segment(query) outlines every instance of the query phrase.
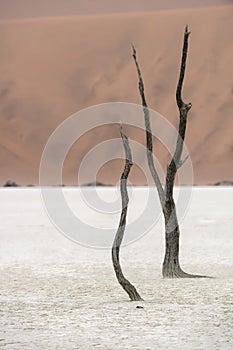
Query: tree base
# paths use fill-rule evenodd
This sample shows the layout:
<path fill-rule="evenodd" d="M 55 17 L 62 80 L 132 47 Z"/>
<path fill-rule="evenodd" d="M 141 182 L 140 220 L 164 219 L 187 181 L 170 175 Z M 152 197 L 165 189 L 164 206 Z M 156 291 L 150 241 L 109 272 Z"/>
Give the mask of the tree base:
<path fill-rule="evenodd" d="M 137 290 L 126 278 L 123 282 L 119 282 L 123 288 L 129 296 L 130 300 L 133 301 L 144 301 L 143 299 L 137 291 Z"/>
<path fill-rule="evenodd" d="M 163 278 L 171 278 L 169 279 L 176 278 L 212 278 L 207 276 L 202 275 L 190 274 L 183 271 L 179 265 L 169 263 L 167 264 L 163 264 L 163 267 L 162 272 Z"/>

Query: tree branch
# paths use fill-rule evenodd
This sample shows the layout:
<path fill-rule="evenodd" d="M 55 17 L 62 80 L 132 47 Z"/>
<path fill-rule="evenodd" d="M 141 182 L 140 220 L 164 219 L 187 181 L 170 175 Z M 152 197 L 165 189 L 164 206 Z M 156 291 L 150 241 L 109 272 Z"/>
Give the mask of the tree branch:
<path fill-rule="evenodd" d="M 188 40 L 190 33 L 188 30 L 188 26 L 186 25 L 184 33 L 183 46 L 180 73 L 176 93 L 176 100 L 180 115 L 179 130 L 177 139 L 176 148 L 174 154 L 170 163 L 168 166 L 167 171 L 165 191 L 165 195 L 171 197 L 173 194 L 174 180 L 178 169 L 184 162 L 180 162 L 185 137 L 187 118 L 188 112 L 192 106 L 192 103 L 185 104 L 182 98 L 182 90 L 183 82 L 185 74 L 186 64 L 188 49 Z"/>
<path fill-rule="evenodd" d="M 188 50 L 188 40 L 190 33 L 188 30 L 188 25 L 185 26 L 183 45 L 182 54 L 181 66 L 180 69 L 180 74 L 177 86 L 176 94 L 176 98 L 177 104 L 179 109 L 183 107 L 184 103 L 182 99 L 182 89 L 184 77 L 185 73 L 187 56 Z"/>
<path fill-rule="evenodd" d="M 133 44 L 132 45 L 133 55 L 132 55 L 134 60 L 137 71 L 139 82 L 139 90 L 141 98 L 143 109 L 145 121 L 146 135 L 147 150 L 147 154 L 148 164 L 155 184 L 159 195 L 161 206 L 162 204 L 162 208 L 164 204 L 164 191 L 159 177 L 154 164 L 153 157 L 153 145 L 151 128 L 150 123 L 150 114 L 146 100 L 144 90 L 144 85 L 140 68 L 137 59 L 137 55 L 136 50 Z"/>
<path fill-rule="evenodd" d="M 127 187 L 127 180 L 131 167 L 133 164 L 131 152 L 127 136 L 123 133 L 122 129 L 122 125 L 120 123 L 120 131 L 125 151 L 125 155 L 126 157 L 125 162 L 125 166 L 123 172 L 121 176 L 121 180 L 120 184 L 122 203 L 122 210 L 118 229 L 113 243 L 112 250 L 112 258 L 114 269 L 117 279 L 119 283 L 129 296 L 132 301 L 138 301 L 143 300 L 140 295 L 137 291 L 135 287 L 126 279 L 122 271 L 120 264 L 119 258 L 120 248 L 124 235 L 128 205 L 129 200 L 128 196 Z"/>
<path fill-rule="evenodd" d="M 177 169 L 181 168 L 188 159 L 189 157 L 189 155 L 188 155 L 182 160 L 180 160 L 177 166 Z"/>

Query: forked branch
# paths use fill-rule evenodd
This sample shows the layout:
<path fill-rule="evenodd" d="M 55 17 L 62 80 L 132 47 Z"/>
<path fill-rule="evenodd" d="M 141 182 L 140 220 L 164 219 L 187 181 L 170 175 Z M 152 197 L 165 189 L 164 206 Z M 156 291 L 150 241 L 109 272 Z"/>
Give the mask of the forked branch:
<path fill-rule="evenodd" d="M 186 25 L 184 33 L 182 55 L 179 78 L 176 93 L 176 100 L 179 111 L 180 116 L 178 138 L 177 136 L 176 148 L 174 154 L 170 163 L 168 166 L 167 171 L 165 193 L 166 197 L 171 198 L 173 193 L 174 181 L 178 169 L 182 166 L 186 160 L 181 161 L 181 156 L 183 149 L 184 140 L 185 136 L 187 119 L 188 112 L 192 106 L 191 102 L 187 104 L 182 100 L 182 88 L 185 74 L 186 64 L 188 49 L 188 40 L 190 33 L 188 30 L 188 26 Z"/>
<path fill-rule="evenodd" d="M 125 162 L 125 166 L 122 175 L 121 174 L 120 186 L 122 202 L 122 208 L 120 220 L 118 229 L 113 243 L 112 250 L 112 258 L 114 269 L 117 279 L 119 283 L 129 296 L 132 301 L 138 301 L 143 300 L 140 295 L 137 291 L 135 287 L 126 279 L 122 271 L 120 264 L 119 258 L 120 248 L 124 235 L 126 223 L 126 219 L 129 199 L 127 189 L 127 179 L 130 172 L 131 167 L 133 164 L 131 152 L 127 136 L 123 133 L 121 124 L 120 127 L 120 131 L 125 151 L 125 155 L 126 157 Z"/>

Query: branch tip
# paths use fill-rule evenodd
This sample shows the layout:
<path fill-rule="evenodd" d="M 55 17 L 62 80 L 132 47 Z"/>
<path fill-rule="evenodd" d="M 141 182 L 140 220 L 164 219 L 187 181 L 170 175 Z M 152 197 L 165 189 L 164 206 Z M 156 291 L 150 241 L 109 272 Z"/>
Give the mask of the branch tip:
<path fill-rule="evenodd" d="M 123 128 L 121 120 L 119 123 L 119 130 L 122 138 L 125 136 L 123 132 Z"/>
<path fill-rule="evenodd" d="M 184 35 L 188 37 L 190 34 L 191 33 L 188 29 L 188 24 L 186 24 L 185 28 Z"/>
<path fill-rule="evenodd" d="M 131 44 L 131 45 L 133 52 L 132 56 L 136 59 L 136 50 L 134 45 L 132 41 Z"/>

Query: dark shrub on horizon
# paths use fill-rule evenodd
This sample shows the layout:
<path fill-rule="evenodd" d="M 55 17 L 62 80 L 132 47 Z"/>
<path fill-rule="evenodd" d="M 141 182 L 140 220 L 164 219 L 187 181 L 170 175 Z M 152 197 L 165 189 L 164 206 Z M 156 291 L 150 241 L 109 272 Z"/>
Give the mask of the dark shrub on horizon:
<path fill-rule="evenodd" d="M 7 180 L 5 184 L 4 183 L 3 187 L 19 187 L 19 186 L 16 182 L 9 180 Z"/>

